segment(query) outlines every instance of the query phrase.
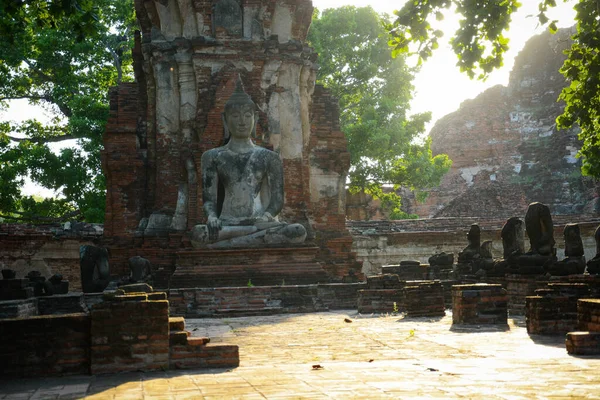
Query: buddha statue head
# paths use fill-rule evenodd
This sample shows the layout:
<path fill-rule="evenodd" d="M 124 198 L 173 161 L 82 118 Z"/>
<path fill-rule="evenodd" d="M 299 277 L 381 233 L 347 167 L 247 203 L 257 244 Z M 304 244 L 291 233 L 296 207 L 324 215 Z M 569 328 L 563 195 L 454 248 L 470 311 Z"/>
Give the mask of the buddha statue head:
<path fill-rule="evenodd" d="M 238 77 L 235 90 L 225 105 L 224 111 L 222 115 L 224 128 L 224 137 L 226 141 L 232 137 L 238 139 L 243 139 L 256 136 L 256 124 L 258 119 L 258 115 L 255 104 L 250 97 L 244 90 L 241 79 Z"/>

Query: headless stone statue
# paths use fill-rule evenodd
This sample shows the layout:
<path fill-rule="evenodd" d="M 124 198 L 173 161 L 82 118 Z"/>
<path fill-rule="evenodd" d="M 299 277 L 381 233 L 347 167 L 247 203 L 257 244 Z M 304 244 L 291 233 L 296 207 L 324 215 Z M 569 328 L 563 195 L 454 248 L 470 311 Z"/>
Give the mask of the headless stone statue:
<path fill-rule="evenodd" d="M 596 230 L 594 236 L 596 244 L 596 255 L 592 259 L 587 262 L 587 272 L 590 274 L 596 275 L 600 274 L 600 225 Z"/>
<path fill-rule="evenodd" d="M 556 260 L 556 256 L 555 241 L 553 235 L 553 225 L 550 211 L 547 206 L 538 202 L 534 202 L 529 205 L 525 218 L 526 231 L 530 241 L 530 250 L 525 254 L 518 257 L 517 261 L 519 268 L 519 273 L 524 274 L 543 274 Z"/>
<path fill-rule="evenodd" d="M 225 105 L 224 119 L 225 135 L 229 140 L 226 145 L 206 151 L 201 158 L 203 202 L 208 224 L 195 226 L 190 234 L 193 247 L 225 248 L 230 247 L 258 247 L 264 245 L 294 243 L 303 243 L 306 237 L 306 229 L 301 224 L 288 224 L 280 222 L 276 218 L 283 206 L 283 170 L 282 163 L 277 153 L 256 145 L 251 141 L 251 135 L 256 129 L 256 108 L 254 103 L 244 91 L 241 83 L 238 79 L 236 90 Z M 222 187 L 222 199 L 219 195 Z"/>
<path fill-rule="evenodd" d="M 580 229 L 578 224 L 566 224 L 564 229 L 565 253 L 566 258 L 549 266 L 548 271 L 551 275 L 558 276 L 564 276 L 578 274 L 584 274 L 586 263 L 584 252 L 583 244 L 580 233 Z"/>
<path fill-rule="evenodd" d="M 522 220 L 517 217 L 510 217 L 503 226 L 501 233 L 503 248 L 503 259 L 494 260 L 492 268 L 487 272 L 487 276 L 494 277 L 504 276 L 508 272 L 519 273 L 518 258 L 525 253 L 524 236 L 524 225 Z"/>

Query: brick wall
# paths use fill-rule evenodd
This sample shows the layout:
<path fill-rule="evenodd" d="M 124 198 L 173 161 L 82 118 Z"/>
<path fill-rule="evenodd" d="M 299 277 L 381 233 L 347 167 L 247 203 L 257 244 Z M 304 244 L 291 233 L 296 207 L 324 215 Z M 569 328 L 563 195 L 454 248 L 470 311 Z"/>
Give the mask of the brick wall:
<path fill-rule="evenodd" d="M 54 274 L 62 274 L 64 280 L 69 280 L 69 291 L 81 291 L 81 280 L 79 266 L 79 249 L 81 245 L 92 245 L 97 243 L 102 234 L 102 226 L 94 225 L 88 225 L 89 230 L 79 232 L 67 231 L 59 224 L 34 226 L 21 224 L 0 224 L 0 269 L 6 268 L 16 270 L 18 278 L 24 278 L 29 271 L 36 270 L 48 279 Z"/>

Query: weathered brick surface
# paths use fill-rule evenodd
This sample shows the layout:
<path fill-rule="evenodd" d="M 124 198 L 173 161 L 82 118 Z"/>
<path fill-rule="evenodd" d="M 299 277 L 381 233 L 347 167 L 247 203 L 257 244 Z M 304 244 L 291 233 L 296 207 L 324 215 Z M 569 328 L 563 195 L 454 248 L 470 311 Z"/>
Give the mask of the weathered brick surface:
<path fill-rule="evenodd" d="M 168 319 L 169 303 L 165 300 L 147 300 L 147 294 L 133 294 L 131 295 L 115 296 L 112 300 L 101 303 L 94 306 L 91 313 L 91 370 L 91 374 L 144 370 L 155 370 L 169 367 L 169 324 Z"/>
<path fill-rule="evenodd" d="M 458 285 L 452 286 L 452 306 L 453 324 L 492 324 L 507 325 L 507 317 L 508 313 L 507 306 L 508 298 L 506 290 L 500 284 L 475 284 L 473 285 Z"/>
<path fill-rule="evenodd" d="M 0 375 L 4 377 L 12 376 L 19 377 L 31 377 L 52 376 L 74 374 L 88 374 L 90 370 L 90 316 L 83 314 L 36 316 L 27 318 L 5 319 L 0 320 Z"/>

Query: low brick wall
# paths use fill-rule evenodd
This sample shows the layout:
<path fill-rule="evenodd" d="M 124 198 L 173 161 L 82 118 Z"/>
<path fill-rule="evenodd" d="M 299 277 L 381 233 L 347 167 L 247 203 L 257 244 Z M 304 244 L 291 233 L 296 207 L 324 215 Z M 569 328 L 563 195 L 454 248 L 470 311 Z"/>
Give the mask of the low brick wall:
<path fill-rule="evenodd" d="M 549 283 L 546 288 L 535 290 L 536 296 L 530 296 L 526 297 L 526 323 L 528 334 L 558 334 L 563 335 L 576 329 L 578 316 L 577 305 L 579 299 L 589 297 L 590 291 L 587 284 L 575 283 Z"/>
<path fill-rule="evenodd" d="M 347 284 L 323 284 L 315 285 L 236 287 L 173 289 L 168 291 L 171 315 L 192 318 L 197 318 L 231 316 L 244 316 L 325 311 L 329 309 L 337 309 L 356 308 L 358 291 L 365 287 L 365 283 L 351 283 Z"/>
<path fill-rule="evenodd" d="M 363 314 L 378 313 L 390 313 L 404 311 L 404 289 L 367 289 L 358 291 L 358 305 L 357 303 L 358 312 Z"/>
<path fill-rule="evenodd" d="M 0 376 L 7 377 L 33 377 L 76 374 L 90 374 L 90 317 L 85 314 L 71 314 L 69 315 L 52 315 L 0 320 Z"/>
<path fill-rule="evenodd" d="M 507 325 L 507 304 L 508 300 L 507 291 L 499 284 L 475 284 L 473 285 L 456 285 L 452 287 L 453 309 L 453 324 L 494 324 Z"/>
<path fill-rule="evenodd" d="M 88 308 L 85 302 L 83 293 L 72 293 L 68 294 L 38 297 L 38 309 L 40 315 L 77 313 L 88 312 Z"/>
<path fill-rule="evenodd" d="M 366 283 L 364 282 L 357 283 L 321 284 L 317 285 L 317 294 L 318 298 L 324 306 L 331 310 L 339 309 L 356 309 L 357 307 L 358 292 L 366 287 Z"/>
<path fill-rule="evenodd" d="M 164 293 L 140 294 L 116 296 L 111 300 L 101 303 L 94 306 L 91 313 L 91 336 L 92 340 L 91 355 L 91 374 L 121 372 L 143 370 L 154 370 L 167 369 L 169 365 L 169 304 Z M 163 297 L 165 300 L 152 300 L 157 297 Z"/>

